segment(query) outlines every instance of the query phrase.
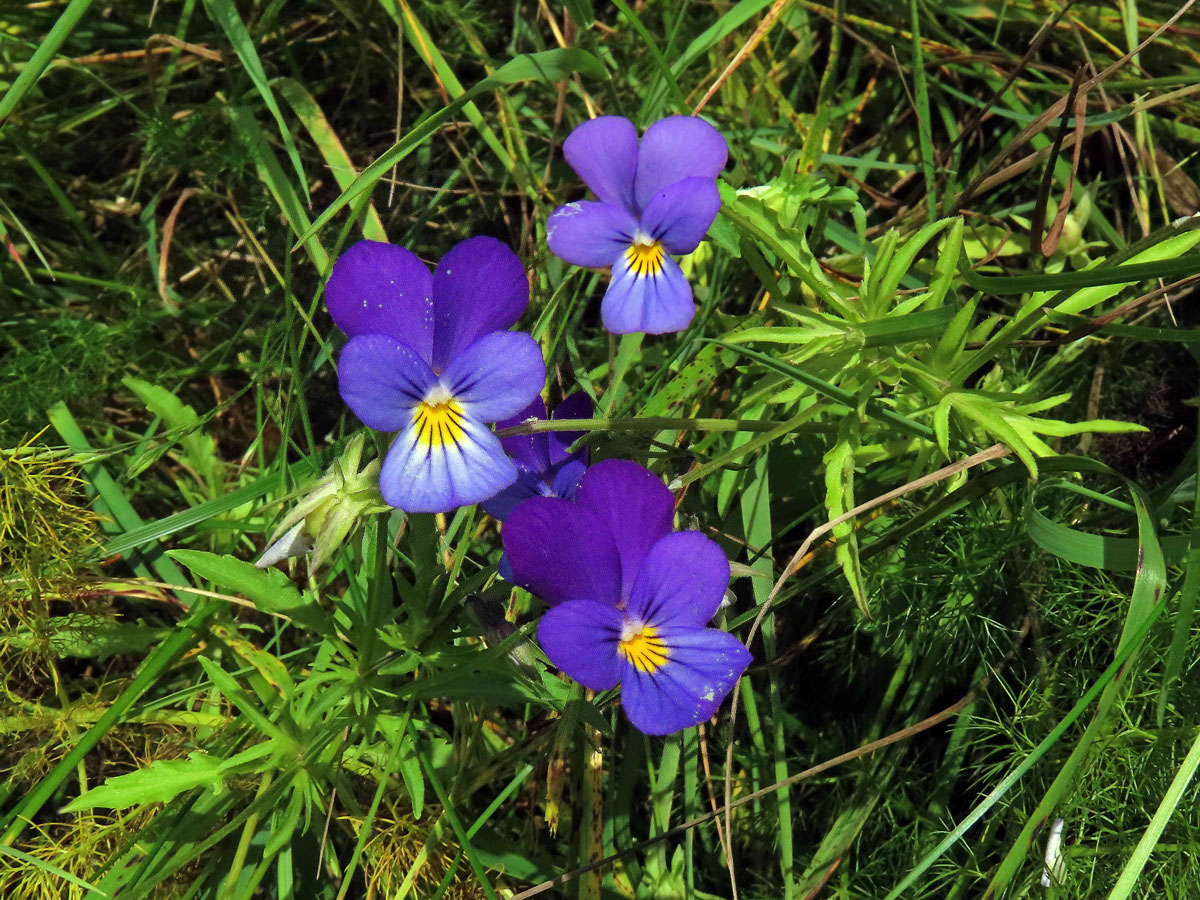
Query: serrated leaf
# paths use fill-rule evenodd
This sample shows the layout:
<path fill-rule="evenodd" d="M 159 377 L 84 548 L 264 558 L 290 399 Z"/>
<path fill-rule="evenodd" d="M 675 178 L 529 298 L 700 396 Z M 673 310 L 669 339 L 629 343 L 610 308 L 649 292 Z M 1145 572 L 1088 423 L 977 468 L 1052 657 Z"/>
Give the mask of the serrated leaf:
<path fill-rule="evenodd" d="M 904 277 L 910 270 L 916 258 L 930 241 L 941 231 L 961 219 L 944 219 L 926 225 L 908 239 L 896 251 L 879 283 L 879 295 L 882 302 L 886 302 L 895 293 Z"/>
<path fill-rule="evenodd" d="M 838 442 L 825 455 L 826 508 L 831 520 L 838 518 L 854 507 L 854 480 L 855 450 L 858 445 L 858 418 L 848 416 L 843 422 Z M 835 554 L 855 598 L 856 604 L 864 616 L 870 615 L 858 551 L 858 540 L 853 521 L 847 521 L 832 529 Z"/>
<path fill-rule="evenodd" d="M 123 809 L 148 803 L 166 802 L 183 792 L 199 787 L 211 787 L 218 791 L 223 787 L 225 761 L 193 750 L 186 759 L 158 760 L 146 768 L 111 778 L 72 801 L 63 808 L 63 812 L 76 812 L 92 808 Z"/>
<path fill-rule="evenodd" d="M 304 600 L 296 586 L 278 569 L 258 569 L 252 564 L 228 555 L 219 555 L 203 551 L 185 550 L 171 550 L 167 554 L 197 575 L 231 592 L 245 595 L 260 611 L 284 616 L 296 623 L 319 634 L 330 634 L 331 627 L 325 612 L 316 604 Z"/>
<path fill-rule="evenodd" d="M 201 430 L 201 423 L 193 407 L 184 403 L 173 393 L 160 386 L 130 376 L 123 379 L 122 383 L 136 394 L 150 412 L 159 417 L 171 432 L 180 432 L 177 439 L 182 451 L 181 460 L 195 473 L 210 498 L 219 494 L 222 481 L 219 462 L 212 439 Z"/>
<path fill-rule="evenodd" d="M 39 640 L 46 640 L 54 654 L 60 657 L 72 657 L 104 660 L 115 654 L 144 652 L 151 645 L 163 639 L 171 633 L 171 629 L 115 621 L 105 616 L 76 613 L 65 616 L 52 617 L 46 620 L 43 635 L 35 635 L 25 626 L 1 639 L 14 649 L 26 649 Z"/>

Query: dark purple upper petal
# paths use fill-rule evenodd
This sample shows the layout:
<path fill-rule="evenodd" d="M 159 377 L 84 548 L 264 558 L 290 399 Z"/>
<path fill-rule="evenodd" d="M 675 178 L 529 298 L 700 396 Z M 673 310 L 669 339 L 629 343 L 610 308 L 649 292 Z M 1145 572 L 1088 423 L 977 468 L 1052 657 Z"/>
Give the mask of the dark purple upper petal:
<path fill-rule="evenodd" d="M 623 658 L 621 665 L 622 703 L 632 724 L 646 734 L 669 734 L 709 720 L 752 660 L 750 654 L 736 637 L 718 629 L 680 626 L 661 630 L 658 635 L 667 646 L 668 662 L 653 672 L 640 671 Z"/>
<path fill-rule="evenodd" d="M 544 484 L 540 476 L 518 466 L 518 477 L 512 484 L 481 504 L 484 510 L 495 519 L 502 521 L 508 518 L 517 505 L 528 499 L 539 496 L 545 496 L 542 489 Z M 511 581 L 508 576 L 501 572 L 501 577 Z"/>
<path fill-rule="evenodd" d="M 540 474 L 546 472 L 550 466 L 549 444 L 546 432 L 537 434 L 518 435 L 501 438 L 501 443 L 508 455 L 530 472 Z M 530 419 L 544 420 L 548 417 L 545 404 L 540 395 L 532 400 L 526 407 L 515 415 L 496 422 L 496 431 L 520 425 Z"/>
<path fill-rule="evenodd" d="M 613 268 L 611 281 L 602 301 L 601 310 L 602 321 L 606 330 L 614 334 L 641 332 L 660 334 L 681 331 L 689 325 L 696 311 L 691 286 L 677 263 L 669 256 L 663 256 L 659 271 L 652 275 L 639 275 L 631 267 L 626 257 L 622 257 Z"/>
<path fill-rule="evenodd" d="M 604 524 L 620 555 L 620 597 L 627 600 L 643 560 L 652 546 L 662 537 L 671 531 L 675 498 L 656 475 L 638 464 L 624 460 L 605 460 L 591 467 L 582 477 L 576 495 L 575 506 L 592 511 Z"/>
<path fill-rule="evenodd" d="M 342 350 L 338 365 L 339 393 L 357 417 L 367 425 L 380 431 L 397 431 L 412 422 L 413 410 L 436 383 L 436 379 L 426 362 L 408 345 L 384 334 L 364 334 L 352 337 Z"/>
<path fill-rule="evenodd" d="M 646 208 L 655 194 L 674 182 L 693 176 L 715 179 L 727 161 L 728 149 L 724 139 L 716 128 L 699 118 L 687 116 L 674 116 L 656 122 L 644 134 L 639 148 L 634 196 L 640 210 Z"/>
<path fill-rule="evenodd" d="M 520 504 L 510 513 L 502 531 L 502 539 L 515 582 L 552 606 L 572 600 L 589 600 L 613 606 L 619 601 L 621 586 L 621 557 L 604 519 L 587 507 L 556 498 L 535 497 Z"/>
<path fill-rule="evenodd" d="M 629 120 L 618 116 L 602 116 L 585 122 L 576 127 L 563 143 L 563 150 L 566 160 L 585 183 L 602 202 L 619 205 L 633 212 L 634 181 L 640 155 L 636 130 Z"/>
<path fill-rule="evenodd" d="M 546 227 L 548 246 L 557 256 L 574 265 L 590 267 L 603 267 L 612 265 L 631 244 L 638 230 L 638 221 L 622 207 L 610 203 L 587 201 L 576 201 L 558 208 L 549 217 Z"/>
<path fill-rule="evenodd" d="M 428 364 L 431 358 L 433 334 L 433 312 L 431 297 L 432 276 L 423 262 L 405 247 L 362 239 L 345 251 L 335 263 L 326 285 L 325 300 L 335 324 L 349 336 L 375 333 L 388 335 L 407 344 Z"/>
<path fill-rule="evenodd" d="M 598 691 L 613 688 L 620 676 L 622 663 L 617 650 L 623 624 L 623 616 L 613 605 L 583 600 L 573 600 L 555 607 L 546 612 L 538 623 L 538 638 L 543 650 L 554 665 L 587 688 Z"/>
<path fill-rule="evenodd" d="M 670 254 L 685 254 L 694 251 L 712 224 L 721 206 L 720 195 L 712 178 L 689 177 L 668 185 L 653 196 L 643 213 L 641 223 L 645 232 L 663 245 Z"/>
<path fill-rule="evenodd" d="M 678 625 L 698 627 L 707 625 L 719 607 L 730 579 L 730 567 L 722 549 L 713 541 L 696 530 L 667 534 L 656 542 L 644 559 L 634 582 L 627 611 L 631 617 L 659 628 Z"/>
<path fill-rule="evenodd" d="M 483 336 L 456 354 L 442 373 L 441 380 L 466 413 L 482 422 L 493 422 L 517 413 L 539 394 L 545 380 L 545 366 L 539 345 L 526 332 L 494 331 Z"/>
<path fill-rule="evenodd" d="M 528 305 L 529 294 L 526 274 L 516 254 L 505 244 L 493 238 L 482 236 L 460 242 L 443 257 L 434 276 L 432 289 L 434 316 L 432 367 L 436 373 L 447 367 L 456 355 L 490 332 L 509 329 L 520 317 Z"/>
<path fill-rule="evenodd" d="M 570 445 L 583 436 L 583 431 L 547 432 L 548 442 L 549 463 L 556 464 L 573 457 L 587 461 L 590 451 L 585 447 L 573 454 L 569 452 Z M 552 419 L 559 420 L 592 418 L 594 410 L 593 400 L 584 391 L 576 391 L 565 398 L 555 409 Z"/>
<path fill-rule="evenodd" d="M 554 495 L 567 500 L 573 500 L 577 492 L 579 483 L 587 468 L 586 464 L 580 459 L 571 459 L 562 464 L 555 474 L 551 486 L 551 491 Z"/>

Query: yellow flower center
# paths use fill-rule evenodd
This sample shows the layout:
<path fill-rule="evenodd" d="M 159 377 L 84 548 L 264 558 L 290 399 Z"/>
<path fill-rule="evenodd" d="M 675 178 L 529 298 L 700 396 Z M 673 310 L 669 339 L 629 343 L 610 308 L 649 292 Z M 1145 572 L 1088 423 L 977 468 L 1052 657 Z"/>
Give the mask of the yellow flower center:
<path fill-rule="evenodd" d="M 433 400 L 428 399 L 417 406 L 414 415 L 418 443 L 425 447 L 442 449 L 447 445 L 456 445 L 465 438 L 465 431 L 462 424 L 462 407 L 451 398 Z"/>
<path fill-rule="evenodd" d="M 657 627 L 631 622 L 626 624 L 618 645 L 618 651 L 640 671 L 652 674 L 668 662 L 669 656 L 667 645 L 658 635 Z"/>
<path fill-rule="evenodd" d="M 656 241 L 646 242 L 639 240 L 629 246 L 625 253 L 629 265 L 635 276 L 640 277 L 657 275 L 662 269 L 665 252 L 662 244 Z"/>

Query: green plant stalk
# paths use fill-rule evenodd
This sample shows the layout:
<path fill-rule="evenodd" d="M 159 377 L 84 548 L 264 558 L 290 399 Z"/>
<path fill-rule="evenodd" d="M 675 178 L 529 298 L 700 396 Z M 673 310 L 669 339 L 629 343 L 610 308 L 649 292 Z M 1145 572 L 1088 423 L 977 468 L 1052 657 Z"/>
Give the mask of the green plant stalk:
<path fill-rule="evenodd" d="M 233 900 L 241 873 L 244 867 L 251 843 L 257 832 L 261 814 L 256 810 L 247 816 L 233 859 L 218 895 L 218 900 Z M 273 774 L 269 769 L 262 778 L 256 798 L 260 800 L 267 793 L 273 780 Z"/>
<path fill-rule="evenodd" d="M 736 431 L 769 432 L 783 424 L 779 422 L 742 419 L 651 417 L 598 417 L 586 419 L 563 419 L 531 421 L 497 431 L 496 435 L 501 438 L 511 436 L 560 431 L 613 432 L 631 431 L 636 432 L 657 432 L 665 429 L 685 431 L 728 432 Z"/>
<path fill-rule="evenodd" d="M 580 749 L 582 760 L 581 780 L 582 784 L 581 797 L 582 820 L 579 831 L 580 865 L 586 865 L 604 857 L 603 832 L 604 812 L 603 793 L 603 748 L 601 735 L 596 729 L 584 724 L 584 732 L 589 738 Z M 603 872 L 599 870 L 585 874 L 580 879 L 578 895 L 579 900 L 601 900 Z"/>
<path fill-rule="evenodd" d="M 473 837 L 500 807 L 524 782 L 535 769 L 532 765 L 526 764 L 477 818 L 467 831 L 468 837 Z M 463 851 L 459 849 L 430 900 L 439 900 L 448 889 L 455 876 L 463 858 Z"/>
<path fill-rule="evenodd" d="M 398 732 L 402 737 L 400 742 L 390 751 L 386 768 L 378 783 L 366 816 L 361 826 L 349 861 L 346 866 L 344 879 L 335 900 L 344 900 L 348 891 L 354 883 L 352 878 L 371 833 L 380 804 L 389 782 L 387 773 L 396 771 L 402 752 L 403 736 L 408 734 L 408 726 L 415 701 L 410 700 L 406 708 L 402 722 Z"/>
<path fill-rule="evenodd" d="M 770 499 L 768 454 L 765 450 L 755 461 L 753 479 L 741 496 L 741 511 L 744 536 L 749 547 L 761 546 L 770 539 L 773 532 Z M 768 698 L 771 714 L 772 780 L 777 783 L 785 781 L 790 775 L 787 759 L 786 715 L 780 691 L 778 669 L 773 667 L 768 670 Z M 789 789 L 784 787 L 773 796 L 779 838 L 779 861 L 785 900 L 795 896 L 792 816 Z M 767 602 L 774 573 L 771 559 L 761 555 L 752 566 L 767 577 L 750 579 L 756 608 Z M 777 650 L 775 616 L 769 615 L 762 620 L 761 631 L 764 653 L 767 659 L 775 658 Z"/>

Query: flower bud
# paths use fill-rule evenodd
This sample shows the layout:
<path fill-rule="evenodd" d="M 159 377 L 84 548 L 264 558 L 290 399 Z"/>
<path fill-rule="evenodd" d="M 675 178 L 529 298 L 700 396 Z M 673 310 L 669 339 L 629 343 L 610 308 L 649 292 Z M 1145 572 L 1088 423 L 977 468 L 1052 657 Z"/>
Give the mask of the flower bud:
<path fill-rule="evenodd" d="M 362 519 L 390 509 L 380 495 L 378 482 L 381 463 L 377 458 L 359 470 L 365 436 L 362 432 L 350 439 L 340 459 L 334 461 L 325 474 L 306 490 L 302 498 L 278 526 L 272 538 L 272 543 L 255 564 L 263 569 L 286 559 L 310 553 L 309 571 L 314 572 L 330 559 L 332 555 Z"/>

